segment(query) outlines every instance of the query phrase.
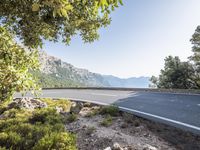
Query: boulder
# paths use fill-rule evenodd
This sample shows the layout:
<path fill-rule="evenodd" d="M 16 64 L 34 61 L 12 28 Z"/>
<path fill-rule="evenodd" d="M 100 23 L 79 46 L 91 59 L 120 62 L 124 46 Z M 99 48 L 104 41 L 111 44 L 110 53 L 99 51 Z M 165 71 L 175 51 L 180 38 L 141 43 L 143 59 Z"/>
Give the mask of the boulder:
<path fill-rule="evenodd" d="M 8 105 L 8 109 L 17 108 L 33 109 L 38 108 L 42 108 L 47 107 L 47 104 L 46 103 L 39 100 L 28 97 L 23 97 L 25 98 L 17 98 L 13 100 L 14 101 L 9 104 Z"/>
<path fill-rule="evenodd" d="M 108 147 L 103 150 L 112 150 L 111 147 Z"/>
<path fill-rule="evenodd" d="M 70 110 L 70 113 L 79 114 L 79 113 L 83 107 L 83 103 L 79 102 L 72 102 Z"/>
<path fill-rule="evenodd" d="M 145 150 L 157 150 L 157 148 L 153 146 L 149 145 L 147 145 L 142 149 Z"/>
<path fill-rule="evenodd" d="M 114 143 L 112 149 L 113 150 L 123 150 L 123 149 L 118 143 Z"/>
<path fill-rule="evenodd" d="M 59 113 L 64 113 L 63 108 L 58 106 L 55 107 L 55 108 L 58 114 Z"/>

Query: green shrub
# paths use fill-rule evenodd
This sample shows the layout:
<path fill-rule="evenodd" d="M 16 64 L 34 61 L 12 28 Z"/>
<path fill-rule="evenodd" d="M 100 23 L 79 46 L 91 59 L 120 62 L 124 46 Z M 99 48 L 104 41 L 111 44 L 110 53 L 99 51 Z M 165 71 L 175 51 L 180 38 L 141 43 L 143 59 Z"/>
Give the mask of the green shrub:
<path fill-rule="evenodd" d="M 105 115 L 118 116 L 119 114 L 119 108 L 117 106 L 111 105 L 109 106 L 105 106 L 101 108 L 100 113 L 100 114 Z"/>
<path fill-rule="evenodd" d="M 126 123 L 134 123 L 133 115 L 128 113 L 123 113 L 123 118 Z"/>
<path fill-rule="evenodd" d="M 44 150 L 49 149 L 49 150 L 53 149 L 62 150 L 76 150 L 76 146 L 74 145 L 76 145 L 75 136 L 65 132 L 57 133 L 53 132 L 53 133 L 48 134 L 44 136 L 44 137 L 40 139 L 38 143 L 33 147 L 33 150 Z"/>
<path fill-rule="evenodd" d="M 0 139 L 1 145 L 3 145 L 5 147 L 9 147 L 10 145 L 11 143 L 12 145 L 12 147 L 17 147 L 18 143 L 20 143 L 21 139 L 21 136 L 15 132 L 11 131 L 7 132 L 4 132 L 0 133 Z"/>
<path fill-rule="evenodd" d="M 96 128 L 94 127 L 88 127 L 86 130 L 86 134 L 89 135 L 90 135 L 96 131 Z"/>
<path fill-rule="evenodd" d="M 134 125 L 135 127 L 139 127 L 140 125 L 140 121 L 139 120 L 135 120 Z"/>
<path fill-rule="evenodd" d="M 113 121 L 112 117 L 109 115 L 107 115 L 106 118 L 104 118 L 102 122 L 100 124 L 103 126 L 107 127 L 111 125 L 112 125 Z"/>
<path fill-rule="evenodd" d="M 30 122 L 34 124 L 34 123 L 39 122 L 43 124 L 53 124 L 51 125 L 58 123 L 63 123 L 63 117 L 59 114 L 57 113 L 55 109 L 51 108 L 42 108 L 44 109 L 39 109 L 34 112 L 33 111 L 33 115 L 29 120 Z"/>
<path fill-rule="evenodd" d="M 41 98 L 40 100 L 47 103 L 48 107 L 55 108 L 57 106 L 58 107 L 60 107 L 64 110 L 62 111 L 69 112 L 71 106 L 71 102 L 69 100 L 65 99 L 60 99 L 54 100 L 50 98 Z"/>
<path fill-rule="evenodd" d="M 43 150 L 43 148 L 45 148 L 50 145 L 52 149 L 64 149 L 68 150 L 69 149 L 71 150 L 76 149 L 76 140 L 75 136 L 65 131 L 63 116 L 57 113 L 55 109 L 51 108 L 43 108 L 41 109 L 37 109 L 33 111 L 31 111 L 20 109 L 11 109 L 6 111 L 2 114 L 5 118 L 4 119 L 0 119 L 0 149 L 15 149 L 26 150 L 39 149 Z M 46 142 L 46 146 L 44 142 Z M 49 145 L 47 144 L 50 143 Z"/>
<path fill-rule="evenodd" d="M 69 114 L 66 119 L 67 122 L 70 123 L 76 121 L 78 117 L 76 114 L 72 113 L 73 114 Z"/>
<path fill-rule="evenodd" d="M 91 117 L 96 115 L 99 114 L 99 110 L 97 109 L 93 109 L 95 110 L 92 110 L 88 113 L 84 116 L 86 117 Z"/>

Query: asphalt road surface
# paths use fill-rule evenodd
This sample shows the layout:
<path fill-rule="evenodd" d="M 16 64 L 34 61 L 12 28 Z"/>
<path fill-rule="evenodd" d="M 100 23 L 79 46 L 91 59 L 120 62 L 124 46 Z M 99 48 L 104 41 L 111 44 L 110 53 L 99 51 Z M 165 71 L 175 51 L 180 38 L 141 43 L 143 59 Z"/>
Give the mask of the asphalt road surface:
<path fill-rule="evenodd" d="M 90 90 L 82 89 L 54 89 L 56 90 L 50 89 L 52 90 L 43 90 L 41 97 L 65 98 L 76 100 L 92 102 L 105 105 L 108 104 L 114 104 L 118 105 L 122 109 L 132 113 L 139 116 L 152 120 L 161 122 L 170 125 L 187 130 L 194 132 L 192 133 L 200 134 L 200 94 L 186 94 L 170 93 L 158 92 L 130 91 L 108 90 L 96 90 L 88 89 Z M 21 96 L 17 93 L 15 97 Z"/>

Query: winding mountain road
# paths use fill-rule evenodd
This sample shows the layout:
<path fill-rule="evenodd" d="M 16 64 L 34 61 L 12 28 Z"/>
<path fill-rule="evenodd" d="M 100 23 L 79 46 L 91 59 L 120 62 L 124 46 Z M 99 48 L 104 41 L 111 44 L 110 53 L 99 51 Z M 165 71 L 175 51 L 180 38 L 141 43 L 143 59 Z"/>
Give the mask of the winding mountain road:
<path fill-rule="evenodd" d="M 50 90 L 43 90 L 41 98 L 42 97 L 65 98 L 82 101 L 86 101 L 104 105 L 115 104 L 119 106 L 119 108 L 145 118 L 163 123 L 187 130 L 194 132 L 192 133 L 200 134 L 200 94 L 191 94 L 169 93 L 160 92 L 144 91 L 133 91 L 113 90 L 109 90 L 77 89 L 52 89 Z M 15 97 L 21 96 L 17 93 Z"/>

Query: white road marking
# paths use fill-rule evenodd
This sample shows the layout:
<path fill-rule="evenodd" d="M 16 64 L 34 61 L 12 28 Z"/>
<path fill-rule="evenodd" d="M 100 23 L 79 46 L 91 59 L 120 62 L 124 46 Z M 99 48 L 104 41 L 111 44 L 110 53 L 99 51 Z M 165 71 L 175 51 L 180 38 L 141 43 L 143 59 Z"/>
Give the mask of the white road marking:
<path fill-rule="evenodd" d="M 199 106 L 200 106 L 200 104 L 196 104 Z"/>
<path fill-rule="evenodd" d="M 196 93 L 191 93 L 193 92 L 189 93 L 183 93 L 179 92 L 181 93 L 177 93 L 173 92 L 175 93 L 168 91 L 170 92 L 160 91 L 137 91 L 139 92 L 152 93 L 156 93 L 165 94 L 178 95 L 182 95 L 195 96 L 200 96 L 200 94 Z"/>
<path fill-rule="evenodd" d="M 119 106 L 120 109 L 125 110 L 132 112 L 133 112 L 144 115 L 148 116 L 162 120 L 170 122 L 176 124 L 181 125 L 185 127 L 186 127 L 200 131 L 200 127 L 199 127 L 185 123 L 171 119 L 164 117 L 148 113 L 140 111 L 133 109 L 128 108 Z M 88 102 L 101 105 L 109 105 L 108 103 L 98 102 L 90 100 L 86 100 L 82 99 L 72 98 L 68 97 L 67 99 L 72 100 L 86 102 Z M 57 97 L 50 97 L 53 98 L 59 98 Z M 200 106 L 200 104 L 197 105 Z M 46 98 L 48 98 L 47 96 Z"/>
<path fill-rule="evenodd" d="M 125 107 L 121 107 L 119 106 L 120 109 L 126 110 L 131 112 L 135 112 L 141 114 L 152 117 L 166 121 L 180 125 L 190 128 L 200 131 L 200 127 L 195 126 L 185 123 L 178 121 L 163 117 L 156 115 L 155 115 L 148 113 L 132 109 L 127 108 Z"/>
<path fill-rule="evenodd" d="M 184 126 L 185 127 L 186 127 L 200 131 L 200 127 L 199 127 L 185 123 L 171 119 L 164 117 L 148 113 L 140 111 L 137 110 L 124 107 L 118 106 L 120 109 L 125 110 L 132 112 L 133 112 L 144 115 L 148 116 L 162 120 L 166 121 L 180 125 Z M 93 103 L 101 105 L 109 105 L 108 103 L 96 102 L 97 101 L 87 100 L 81 99 L 71 98 L 67 98 L 69 99 L 77 101 L 80 101 Z"/>
<path fill-rule="evenodd" d="M 89 93 L 92 95 L 105 96 L 113 97 L 117 97 L 118 95 L 107 94 L 101 93 Z"/>

